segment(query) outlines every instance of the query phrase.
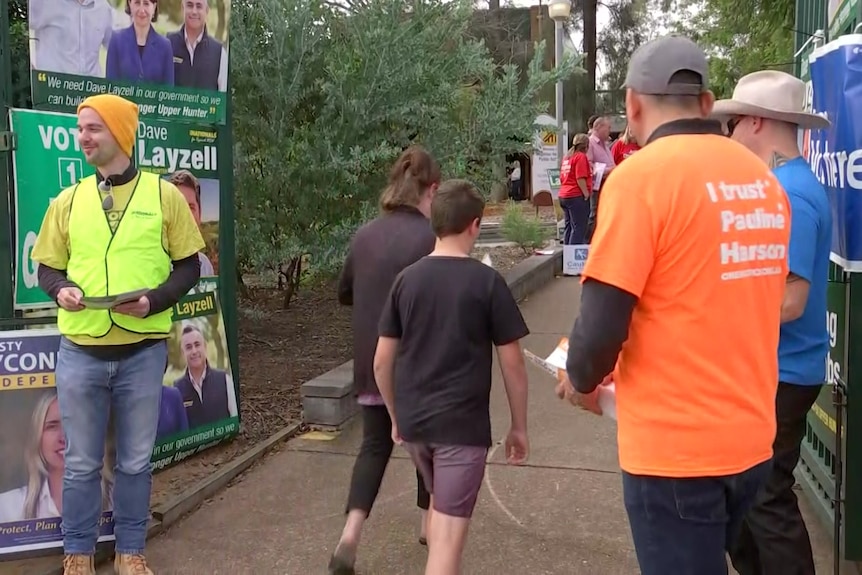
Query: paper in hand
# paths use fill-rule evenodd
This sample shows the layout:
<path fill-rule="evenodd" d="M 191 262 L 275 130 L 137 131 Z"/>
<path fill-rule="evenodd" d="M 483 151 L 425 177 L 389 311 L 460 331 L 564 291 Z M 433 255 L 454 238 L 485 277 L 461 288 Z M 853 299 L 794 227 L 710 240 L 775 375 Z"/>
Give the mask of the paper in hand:
<path fill-rule="evenodd" d="M 605 163 L 597 162 L 594 164 L 593 185 L 593 189 L 598 190 L 601 186 L 606 170 L 607 166 Z"/>
<path fill-rule="evenodd" d="M 111 296 L 83 297 L 81 302 L 87 309 L 99 309 L 104 310 L 113 308 L 120 304 L 138 300 L 144 295 L 149 292 L 149 289 L 140 289 Z"/>
<path fill-rule="evenodd" d="M 526 349 L 524 351 L 525 358 L 557 379 L 557 382 L 566 381 L 568 377 L 565 367 L 568 353 L 568 339 L 564 337 L 548 357 L 543 359 Z M 610 384 L 598 386 L 598 405 L 602 409 L 603 415 L 615 420 L 617 417 L 616 408 L 615 385 L 612 381 Z"/>

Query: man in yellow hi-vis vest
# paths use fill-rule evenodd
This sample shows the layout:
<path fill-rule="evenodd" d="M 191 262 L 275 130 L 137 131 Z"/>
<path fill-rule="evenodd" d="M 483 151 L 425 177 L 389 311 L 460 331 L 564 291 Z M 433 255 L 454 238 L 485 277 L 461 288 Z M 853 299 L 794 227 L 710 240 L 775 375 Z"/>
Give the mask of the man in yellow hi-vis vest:
<path fill-rule="evenodd" d="M 78 108 L 78 141 L 88 163 L 98 170 L 62 192 L 49 206 L 31 257 L 39 263 L 39 286 L 58 303 L 58 327 L 62 335 L 55 373 L 63 428 L 66 436 L 62 505 L 65 575 L 94 575 L 93 560 L 102 510 L 101 475 L 109 412 L 113 418 L 116 447 L 116 469 L 113 492 L 113 512 L 116 547 L 115 570 L 119 575 L 152 574 L 143 556 L 147 528 L 152 477 L 150 460 L 156 436 L 162 381 L 167 358 L 166 340 L 171 329 L 171 308 L 199 280 L 200 264 L 197 254 L 205 245 L 184 199 L 176 187 L 153 174 L 137 171 L 131 159 L 138 123 L 138 106 L 116 95 L 96 95 L 85 100 Z M 146 289 L 140 297 L 105 310 L 92 306 L 90 298 L 120 295 Z"/>

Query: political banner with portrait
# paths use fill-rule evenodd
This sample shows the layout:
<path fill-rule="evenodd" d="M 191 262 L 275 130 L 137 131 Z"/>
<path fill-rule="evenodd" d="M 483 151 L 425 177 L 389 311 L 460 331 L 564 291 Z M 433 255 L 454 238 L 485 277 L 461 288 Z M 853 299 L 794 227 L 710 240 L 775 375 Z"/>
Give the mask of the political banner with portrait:
<path fill-rule="evenodd" d="M 239 413 L 238 388 L 233 377 L 223 316 L 219 299 L 216 278 L 203 278 L 193 292 L 184 297 L 174 308 L 172 333 L 168 343 L 168 365 L 165 373 L 159 424 L 153 459 L 155 469 L 162 469 L 237 435 L 239 431 Z"/>
<path fill-rule="evenodd" d="M 829 128 L 809 131 L 803 136 L 805 154 L 813 171 L 826 189 L 831 203 L 833 218 L 832 260 L 850 272 L 862 272 L 862 165 L 862 35 L 845 35 L 813 51 L 809 58 L 810 82 L 809 104 L 815 113 L 825 114 L 832 124 Z"/>
<path fill-rule="evenodd" d="M 206 124 L 225 124 L 227 98 L 230 0 L 79 0 L 75 2 L 58 2 L 54 0 L 29 0 L 28 20 L 31 42 L 32 97 L 34 108 L 73 113 L 83 99 L 93 94 L 114 93 L 139 104 L 142 117 L 188 121 Z"/>
<path fill-rule="evenodd" d="M 0 460 L 4 461 L 0 469 L 0 554 L 18 553 L 61 546 L 62 541 L 60 522 L 65 441 L 58 404 L 54 373 L 61 336 L 55 329 L 0 332 Z M 106 457 L 102 475 L 103 513 L 100 525 L 100 541 L 113 540 L 113 524 L 110 513 L 113 472 L 112 446 L 106 439 Z"/>
<path fill-rule="evenodd" d="M 86 162 L 77 140 L 77 118 L 70 114 L 14 109 L 10 111 L 10 127 L 18 136 L 18 145 L 13 152 L 15 239 L 16 256 L 15 261 L 14 300 L 15 309 L 30 310 L 54 306 L 54 302 L 38 287 L 37 266 L 29 257 L 50 201 L 61 191 L 95 172 Z M 139 170 L 158 173 L 176 185 L 184 195 L 206 243 L 206 248 L 200 255 L 202 276 L 218 275 L 218 252 L 220 197 L 218 140 L 221 132 L 210 127 L 140 118 L 133 159 Z"/>
<path fill-rule="evenodd" d="M 55 371 L 60 335 L 53 327 L 0 333 L 0 460 L 4 461 L 0 469 L 0 556 L 61 547 L 62 481 L 65 457 L 65 442 L 55 386 Z M 154 470 L 160 470 L 236 435 L 239 431 L 238 408 L 238 390 L 232 373 L 216 278 L 206 278 L 174 307 L 172 332 L 168 340 L 168 363 L 164 374 L 156 442 L 152 458 Z M 113 432 L 106 437 L 105 464 L 102 471 L 103 513 L 100 526 L 100 541 L 113 540 L 113 524 L 111 515 L 115 456 Z"/>

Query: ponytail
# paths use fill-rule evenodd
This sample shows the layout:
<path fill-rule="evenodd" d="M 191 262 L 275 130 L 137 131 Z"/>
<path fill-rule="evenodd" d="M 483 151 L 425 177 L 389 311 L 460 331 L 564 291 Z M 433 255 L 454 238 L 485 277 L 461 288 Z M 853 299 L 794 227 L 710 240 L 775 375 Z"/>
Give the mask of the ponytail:
<path fill-rule="evenodd" d="M 423 148 L 419 146 L 412 146 L 403 152 L 391 169 L 387 184 L 381 194 L 379 202 L 381 211 L 385 213 L 393 211 L 402 206 L 417 207 L 421 201 L 424 195 L 431 186 L 440 182 L 441 174 L 439 166 L 434 158 Z"/>

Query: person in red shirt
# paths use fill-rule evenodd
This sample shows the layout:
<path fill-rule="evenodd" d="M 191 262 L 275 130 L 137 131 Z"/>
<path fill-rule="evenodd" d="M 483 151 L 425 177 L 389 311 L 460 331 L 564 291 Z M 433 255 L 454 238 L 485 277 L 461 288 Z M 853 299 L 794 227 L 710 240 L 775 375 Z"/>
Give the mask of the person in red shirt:
<path fill-rule="evenodd" d="M 622 136 L 612 145 L 611 150 L 612 155 L 615 162 L 618 165 L 626 158 L 640 149 L 640 146 L 635 139 L 628 126 L 627 126 Z"/>
<path fill-rule="evenodd" d="M 564 244 L 569 245 L 585 244 L 587 224 L 589 215 L 589 199 L 592 188 L 592 169 L 586 154 L 589 143 L 589 137 L 581 132 L 574 137 L 572 146 L 561 165 L 560 177 L 561 183 L 559 194 L 560 205 L 563 210 L 565 223 Z"/>

